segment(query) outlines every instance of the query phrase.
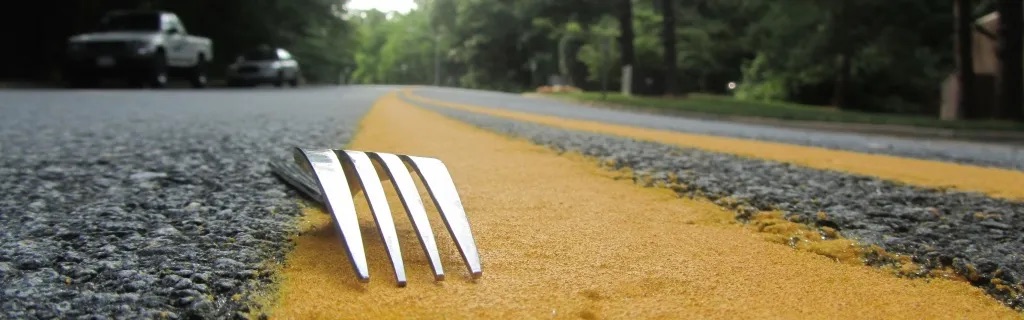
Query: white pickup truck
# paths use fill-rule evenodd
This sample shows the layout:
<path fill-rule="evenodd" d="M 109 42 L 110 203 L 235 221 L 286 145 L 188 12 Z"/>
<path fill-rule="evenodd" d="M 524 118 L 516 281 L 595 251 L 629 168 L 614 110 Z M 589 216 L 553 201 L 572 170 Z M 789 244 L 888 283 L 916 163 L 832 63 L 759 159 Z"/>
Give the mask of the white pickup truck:
<path fill-rule="evenodd" d="M 73 36 L 68 41 L 64 70 L 65 79 L 74 87 L 91 86 L 100 78 L 114 77 L 129 80 L 134 83 L 158 88 L 166 86 L 171 77 L 186 77 L 194 87 L 201 88 L 207 85 L 207 64 L 213 59 L 212 41 L 207 38 L 189 35 L 178 17 L 173 13 L 161 11 L 113 11 L 104 16 L 97 31 Z"/>

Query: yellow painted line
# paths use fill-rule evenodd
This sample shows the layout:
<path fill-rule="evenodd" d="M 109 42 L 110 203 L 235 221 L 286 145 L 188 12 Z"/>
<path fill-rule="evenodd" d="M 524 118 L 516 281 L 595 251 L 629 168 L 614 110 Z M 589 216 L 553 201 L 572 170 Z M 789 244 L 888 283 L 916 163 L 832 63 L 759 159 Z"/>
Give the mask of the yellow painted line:
<path fill-rule="evenodd" d="M 1002 169 L 883 155 L 854 152 L 755 140 L 684 133 L 573 119 L 450 102 L 418 96 L 407 90 L 404 95 L 412 101 L 515 120 L 537 123 L 561 128 L 621 136 L 679 146 L 732 154 L 747 157 L 785 162 L 818 169 L 836 170 L 855 174 L 873 176 L 897 182 L 926 187 L 981 192 L 993 197 L 1016 200 L 1024 200 L 1024 172 Z"/>
<path fill-rule="evenodd" d="M 371 275 L 370 284 L 358 283 L 328 216 L 316 210 L 307 211 L 307 230 L 297 239 L 281 275 L 280 299 L 269 311 L 274 319 L 322 319 L 443 318 L 468 319 L 613 318 L 949 318 L 1020 319 L 1019 315 L 966 283 L 946 280 L 913 280 L 894 277 L 881 270 L 838 263 L 823 256 L 764 241 L 762 235 L 731 222 L 734 214 L 707 201 L 680 198 L 667 189 L 637 187 L 631 181 L 610 179 L 612 174 L 581 158 L 561 156 L 545 148 L 485 131 L 403 102 L 393 94 L 379 100 L 364 119 L 350 148 L 437 157 L 447 163 L 462 196 L 483 260 L 483 278 L 471 281 L 452 242 L 434 213 L 433 222 L 448 279 L 436 283 L 404 212 L 394 212 L 409 276 L 408 288 L 396 288 L 385 251 L 364 202 L 359 205 Z M 401 208 L 396 199 L 391 199 L 394 208 Z"/>

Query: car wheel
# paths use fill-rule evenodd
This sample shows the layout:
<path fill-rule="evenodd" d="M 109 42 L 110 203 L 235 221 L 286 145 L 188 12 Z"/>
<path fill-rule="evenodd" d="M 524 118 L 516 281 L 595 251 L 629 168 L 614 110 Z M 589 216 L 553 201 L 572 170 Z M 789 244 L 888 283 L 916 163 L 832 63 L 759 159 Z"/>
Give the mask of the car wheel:
<path fill-rule="evenodd" d="M 284 78 L 283 72 L 281 72 L 279 71 L 275 80 L 274 81 L 274 86 L 277 87 L 283 87 L 285 79 Z"/>
<path fill-rule="evenodd" d="M 169 76 L 166 56 L 163 51 L 157 51 L 153 58 L 151 69 L 147 81 L 152 88 L 165 88 L 169 80 Z"/>
<path fill-rule="evenodd" d="M 289 85 L 294 88 L 299 86 L 299 79 L 298 75 L 296 75 L 289 81 Z"/>
<path fill-rule="evenodd" d="M 208 85 L 207 64 L 205 57 L 199 55 L 196 65 L 192 68 L 190 77 L 190 81 L 193 88 L 204 88 Z"/>
<path fill-rule="evenodd" d="M 66 84 L 70 88 L 90 88 L 95 87 L 97 83 L 96 79 L 90 76 L 83 74 L 68 74 Z"/>

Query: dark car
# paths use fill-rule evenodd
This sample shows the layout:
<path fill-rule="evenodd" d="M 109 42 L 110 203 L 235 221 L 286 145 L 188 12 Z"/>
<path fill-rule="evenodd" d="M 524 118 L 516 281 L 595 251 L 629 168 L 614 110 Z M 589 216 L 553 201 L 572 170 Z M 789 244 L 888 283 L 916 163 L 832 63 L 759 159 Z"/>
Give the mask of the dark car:
<path fill-rule="evenodd" d="M 227 72 L 227 79 L 228 85 L 234 86 L 247 85 L 272 84 L 279 87 L 286 83 L 294 87 L 298 86 L 301 76 L 299 64 L 291 54 L 285 49 L 262 46 L 243 54 L 237 58 L 237 61 L 229 66 Z"/>

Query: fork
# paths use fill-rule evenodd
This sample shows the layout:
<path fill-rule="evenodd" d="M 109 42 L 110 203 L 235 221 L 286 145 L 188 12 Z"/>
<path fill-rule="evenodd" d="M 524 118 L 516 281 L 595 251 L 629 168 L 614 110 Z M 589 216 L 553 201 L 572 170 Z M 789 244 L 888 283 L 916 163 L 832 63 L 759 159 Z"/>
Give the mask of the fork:
<path fill-rule="evenodd" d="M 337 149 L 313 149 L 294 147 L 293 152 L 295 163 L 270 163 L 272 171 L 289 185 L 324 206 L 332 216 L 334 225 L 338 230 L 357 278 L 364 283 L 369 281 L 369 274 L 360 230 L 353 198 L 359 191 L 363 191 L 387 251 L 399 287 L 406 286 L 407 281 L 396 229 L 384 189 L 380 181 L 390 180 L 416 232 L 423 250 L 428 258 L 436 281 L 443 281 L 445 276 L 440 257 L 423 201 L 407 166 L 417 173 L 444 221 L 446 228 L 454 241 L 472 278 L 477 280 L 482 274 L 480 258 L 470 225 L 453 180 L 445 164 L 440 159 L 388 153 Z"/>

